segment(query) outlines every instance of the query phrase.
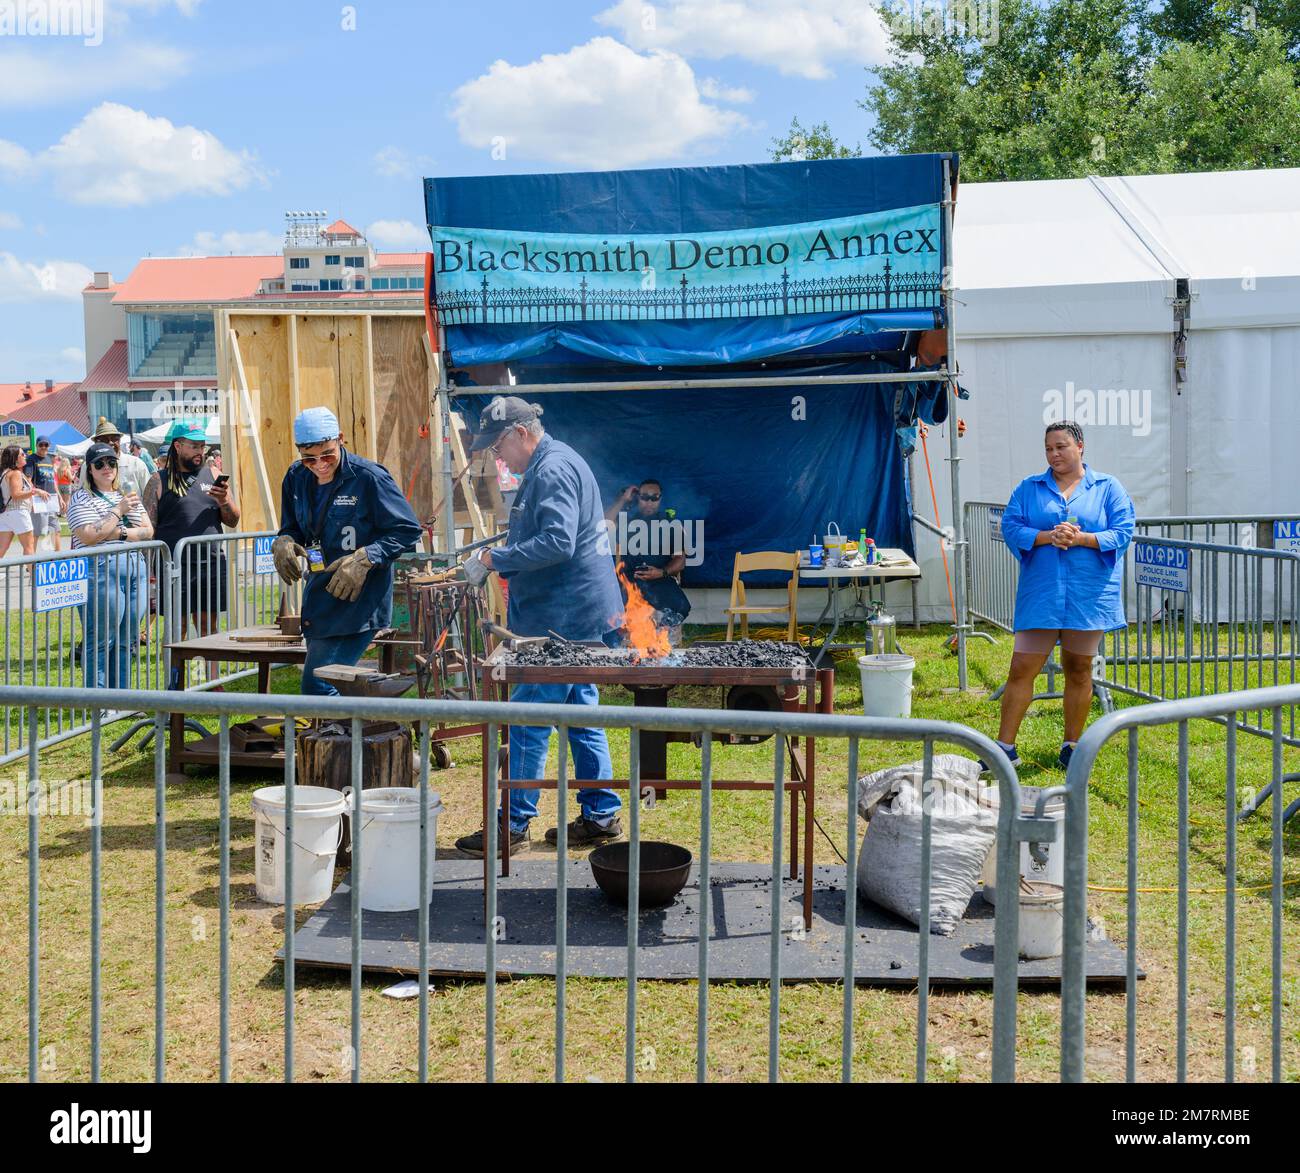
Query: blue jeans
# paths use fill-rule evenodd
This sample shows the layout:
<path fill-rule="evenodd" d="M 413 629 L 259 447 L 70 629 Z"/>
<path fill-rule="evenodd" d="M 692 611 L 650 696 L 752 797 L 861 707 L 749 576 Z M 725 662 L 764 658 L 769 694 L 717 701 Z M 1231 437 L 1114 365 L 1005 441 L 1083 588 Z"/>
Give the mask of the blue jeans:
<path fill-rule="evenodd" d="M 333 664 L 356 665 L 370 645 L 374 632 L 367 631 L 331 637 L 309 638 L 305 639 L 306 653 L 300 690 L 302 695 L 328 696 L 339 695 L 338 690 L 331 684 L 315 676 L 315 668 Z"/>
<path fill-rule="evenodd" d="M 522 726 L 511 724 L 509 738 L 510 779 L 538 779 L 545 776 L 546 761 L 554 727 Z M 568 777 L 602 780 L 612 778 L 612 766 L 605 730 L 570 726 L 568 731 L 572 762 Z M 522 684 L 512 687 L 510 701 L 525 703 L 559 703 L 581 705 L 599 705 L 599 692 L 594 684 Z M 604 821 L 618 813 L 622 801 L 612 789 L 589 789 L 578 790 L 578 800 L 583 815 L 588 819 Z M 510 824 L 513 831 L 522 831 L 537 814 L 538 789 L 511 789 L 510 793 Z"/>
<path fill-rule="evenodd" d="M 97 556 L 89 554 L 91 565 L 88 577 L 87 602 L 81 609 L 84 640 L 83 653 L 84 682 L 87 688 L 131 688 L 131 664 L 138 652 L 141 614 L 148 598 L 147 570 L 143 556 L 135 551 L 122 550 Z"/>

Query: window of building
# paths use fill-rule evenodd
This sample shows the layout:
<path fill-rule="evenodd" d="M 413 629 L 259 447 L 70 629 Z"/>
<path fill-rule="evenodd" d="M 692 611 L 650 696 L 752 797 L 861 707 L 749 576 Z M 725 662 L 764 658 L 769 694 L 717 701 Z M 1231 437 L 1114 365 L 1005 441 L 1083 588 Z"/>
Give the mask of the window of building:
<path fill-rule="evenodd" d="M 327 254 L 324 258 L 324 263 L 328 266 L 336 266 L 340 265 L 340 255 L 336 254 Z"/>
<path fill-rule="evenodd" d="M 289 257 L 289 265 L 290 269 L 305 269 L 309 268 L 310 262 L 309 258 L 305 257 Z"/>
<path fill-rule="evenodd" d="M 351 268 L 364 268 L 365 264 L 365 257 L 361 255 L 355 256 L 347 256 L 343 258 L 344 267 Z"/>
<path fill-rule="evenodd" d="M 407 288 L 407 278 L 403 277 L 393 277 L 391 280 L 391 289 L 401 289 L 403 290 Z"/>
<path fill-rule="evenodd" d="M 424 280 L 423 276 L 419 276 L 410 278 L 410 289 L 415 290 L 422 290 L 424 287 Z"/>
<path fill-rule="evenodd" d="M 319 285 L 320 291 L 341 291 L 343 286 L 342 279 L 322 279 Z"/>
<path fill-rule="evenodd" d="M 372 279 L 371 286 L 373 290 L 388 290 L 390 287 L 390 279 L 386 277 L 377 277 Z"/>
<path fill-rule="evenodd" d="M 357 290 L 365 290 L 366 286 L 366 279 L 362 277 L 357 277 L 353 283 L 353 287 Z"/>

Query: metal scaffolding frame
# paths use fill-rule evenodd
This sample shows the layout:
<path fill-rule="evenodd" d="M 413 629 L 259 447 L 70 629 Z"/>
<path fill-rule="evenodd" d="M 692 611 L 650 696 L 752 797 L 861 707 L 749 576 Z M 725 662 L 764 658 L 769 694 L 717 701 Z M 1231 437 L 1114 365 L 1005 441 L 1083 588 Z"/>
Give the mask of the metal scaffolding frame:
<path fill-rule="evenodd" d="M 941 212 L 947 251 L 942 279 L 947 353 L 942 367 L 937 371 L 890 372 L 850 375 L 809 375 L 781 377 L 781 386 L 827 386 L 831 385 L 942 381 L 948 385 L 953 414 L 956 410 L 958 373 L 953 288 L 953 216 L 955 204 L 950 161 L 944 158 Z M 707 389 L 751 387 L 756 383 L 752 375 L 711 378 L 625 380 L 597 380 L 574 383 L 530 383 L 475 385 L 463 389 L 475 394 L 528 396 L 564 392 Z M 952 530 L 953 571 L 959 687 L 963 692 L 968 688 L 967 641 L 970 625 L 966 609 L 965 578 L 966 547 L 960 486 L 960 461 L 955 413 L 949 429 L 949 456 L 953 519 Z M 462 388 L 449 379 L 445 331 L 433 302 L 434 288 L 432 256 L 426 257 L 425 308 L 431 354 L 437 361 L 437 412 L 441 423 L 444 457 L 451 451 L 451 395 Z M 444 502 L 453 501 L 453 478 L 450 459 L 442 460 Z M 445 549 L 456 549 L 451 508 L 443 510 Z"/>

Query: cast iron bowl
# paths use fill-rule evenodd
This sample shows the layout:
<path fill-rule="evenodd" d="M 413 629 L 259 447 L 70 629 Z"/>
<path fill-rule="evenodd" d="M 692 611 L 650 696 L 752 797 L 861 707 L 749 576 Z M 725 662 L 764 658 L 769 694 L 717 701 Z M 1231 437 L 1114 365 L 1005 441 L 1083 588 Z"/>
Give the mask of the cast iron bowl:
<path fill-rule="evenodd" d="M 640 845 L 640 873 L 639 906 L 643 908 L 660 907 L 671 903 L 686 884 L 693 858 L 689 849 L 668 842 L 642 841 Z M 628 904 L 629 854 L 630 845 L 625 841 L 599 846 L 589 853 L 588 860 L 595 880 L 606 896 L 616 903 L 624 906 Z"/>

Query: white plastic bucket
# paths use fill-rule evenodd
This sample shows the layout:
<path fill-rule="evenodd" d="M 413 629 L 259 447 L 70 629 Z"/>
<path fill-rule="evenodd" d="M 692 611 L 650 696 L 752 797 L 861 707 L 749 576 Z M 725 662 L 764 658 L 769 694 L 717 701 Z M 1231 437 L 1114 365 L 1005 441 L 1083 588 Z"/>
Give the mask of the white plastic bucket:
<path fill-rule="evenodd" d="M 1033 891 L 1025 891 L 1022 886 L 1019 896 L 1019 954 L 1024 959 L 1039 959 L 1061 956 L 1063 943 L 1063 913 L 1064 895 L 1062 886 L 1039 881 L 1027 885 Z"/>
<path fill-rule="evenodd" d="M 915 659 L 904 654 L 891 653 L 858 656 L 865 716 L 877 717 L 910 717 Z"/>
<path fill-rule="evenodd" d="M 345 798 L 340 792 L 326 787 L 297 785 L 292 788 L 294 796 L 294 904 L 301 905 L 318 903 L 328 898 L 332 887 L 336 851 L 341 839 Z M 285 832 L 286 799 L 284 785 L 259 788 L 253 795 L 252 804 L 255 820 L 255 885 L 257 898 L 271 904 L 284 904 Z"/>
<path fill-rule="evenodd" d="M 1064 796 L 1058 796 L 1046 802 L 1044 816 L 1061 824 L 1056 841 L 1040 844 L 1041 851 L 1047 854 L 1047 861 L 1041 864 L 1032 858 L 1028 841 L 1020 843 L 1020 874 L 1027 881 L 1041 881 L 1060 886 L 1064 885 L 1064 828 L 1065 804 Z M 991 905 L 996 905 L 996 841 L 991 847 L 981 875 L 984 899 Z M 1022 788 L 1022 814 L 1029 817 L 1034 813 L 1038 792 L 1030 788 Z M 995 786 L 989 797 L 994 808 L 998 805 L 998 793 Z"/>
<path fill-rule="evenodd" d="M 360 875 L 361 905 L 364 910 L 387 912 L 417 910 L 420 906 L 419 860 L 420 844 L 420 805 L 418 788 L 396 787 L 364 789 L 361 798 L 362 842 Z M 427 798 L 429 858 L 429 888 L 425 898 L 432 899 L 437 821 L 442 809 L 439 792 L 429 790 Z M 354 827 L 352 838 L 354 857 L 358 836 Z M 348 789 L 348 815 L 352 817 L 351 795 Z"/>

